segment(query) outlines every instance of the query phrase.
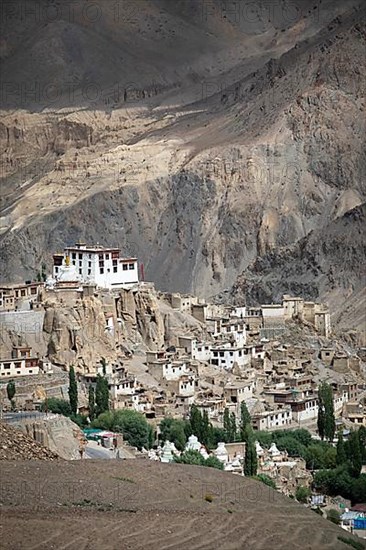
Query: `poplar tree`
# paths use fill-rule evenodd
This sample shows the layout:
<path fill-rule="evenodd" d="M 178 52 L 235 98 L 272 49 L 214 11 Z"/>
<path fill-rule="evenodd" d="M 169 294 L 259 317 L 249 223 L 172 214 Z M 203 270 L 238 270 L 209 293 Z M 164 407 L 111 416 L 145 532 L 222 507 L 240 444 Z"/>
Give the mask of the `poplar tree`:
<path fill-rule="evenodd" d="M 202 436 L 202 416 L 200 411 L 194 403 L 191 407 L 190 412 L 190 422 L 192 433 L 193 434 L 200 440 Z"/>
<path fill-rule="evenodd" d="M 91 421 L 94 420 L 95 416 L 95 393 L 94 388 L 93 386 L 89 386 L 88 399 L 89 417 Z"/>
<path fill-rule="evenodd" d="M 245 401 L 244 400 L 241 404 L 240 409 L 241 416 L 240 423 L 240 439 L 241 441 L 245 441 L 247 437 L 249 428 L 251 427 L 251 417 L 246 405 Z"/>
<path fill-rule="evenodd" d="M 230 438 L 231 442 L 234 442 L 236 439 L 237 428 L 236 423 L 236 417 L 234 412 L 233 411 L 230 415 Z"/>
<path fill-rule="evenodd" d="M 245 476 L 249 476 L 249 477 L 257 475 L 257 469 L 258 465 L 257 456 L 254 440 L 255 439 L 251 436 L 247 438 L 246 446 L 244 464 L 244 472 Z"/>
<path fill-rule="evenodd" d="M 72 366 L 71 365 L 69 372 L 69 388 L 68 390 L 70 407 L 73 414 L 77 415 L 78 405 L 78 393 L 77 384 L 74 367 Z"/>
<path fill-rule="evenodd" d="M 230 442 L 231 428 L 231 422 L 229 410 L 228 408 L 225 408 L 223 418 L 223 425 L 225 436 L 226 442 Z"/>
<path fill-rule="evenodd" d="M 336 457 L 336 461 L 337 465 L 341 465 L 345 463 L 347 459 L 342 430 L 341 432 L 341 429 L 338 434 L 338 439 L 336 448 L 337 452 Z"/>
<path fill-rule="evenodd" d="M 333 441 L 335 433 L 335 419 L 334 410 L 333 391 L 331 386 L 324 382 L 319 386 L 318 393 L 318 398 L 319 402 L 318 407 L 318 418 L 317 422 L 319 434 L 322 440 L 326 437 L 329 441 Z"/>
<path fill-rule="evenodd" d="M 97 378 L 95 394 L 96 414 L 98 416 L 104 412 L 109 411 L 109 392 L 108 383 L 107 379 L 103 377 L 98 373 Z"/>
<path fill-rule="evenodd" d="M 353 477 L 359 477 L 361 473 L 362 467 L 362 457 L 360 445 L 360 441 L 358 432 L 353 431 L 350 435 L 348 442 L 348 456 L 350 463 L 350 472 Z"/>

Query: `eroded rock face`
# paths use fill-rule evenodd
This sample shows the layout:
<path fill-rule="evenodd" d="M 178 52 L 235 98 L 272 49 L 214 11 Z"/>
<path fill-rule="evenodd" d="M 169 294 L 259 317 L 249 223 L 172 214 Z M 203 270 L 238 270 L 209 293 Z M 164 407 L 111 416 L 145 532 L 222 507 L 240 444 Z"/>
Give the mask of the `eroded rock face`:
<path fill-rule="evenodd" d="M 136 344 L 143 348 L 159 349 L 163 346 L 165 339 L 165 332 L 164 315 L 160 312 L 159 304 L 155 291 L 151 290 L 121 290 L 119 294 L 113 296 L 103 292 L 97 297 L 89 297 L 77 300 L 74 306 L 66 305 L 60 302 L 45 302 L 46 310 L 43 329 L 44 337 L 48 343 L 48 357 L 55 364 L 66 367 L 72 365 L 84 372 L 93 372 L 97 364 L 103 356 L 108 362 L 116 362 L 119 357 L 123 357 L 126 351 L 133 350 Z"/>
<path fill-rule="evenodd" d="M 59 303 L 47 304 L 43 330 L 48 336 L 48 356 L 53 363 L 63 366 L 73 365 L 87 372 L 92 371 L 96 362 L 103 356 L 108 360 L 116 360 L 117 352 L 115 335 L 106 329 L 106 317 L 102 302 L 95 298 L 85 298 L 77 301 L 75 307 L 66 307 Z"/>
<path fill-rule="evenodd" d="M 144 343 L 148 348 L 155 349 L 159 349 L 164 345 L 165 331 L 164 320 L 160 312 L 158 302 L 155 293 L 143 291 L 138 292 L 134 291 L 122 290 L 116 302 L 117 316 L 123 320 L 122 330 L 125 339 L 132 341 Z"/>

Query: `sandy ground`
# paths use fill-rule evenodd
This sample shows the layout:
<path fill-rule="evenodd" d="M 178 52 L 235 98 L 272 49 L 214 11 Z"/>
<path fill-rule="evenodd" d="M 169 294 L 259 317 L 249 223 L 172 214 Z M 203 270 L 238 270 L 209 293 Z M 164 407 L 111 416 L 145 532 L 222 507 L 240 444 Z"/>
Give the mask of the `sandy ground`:
<path fill-rule="evenodd" d="M 130 461 L 84 461 L 56 463 L 38 462 L 1 462 L 1 548 L 5 550 L 96 549 L 173 550 L 188 549 L 192 550 L 283 549 L 319 550 L 348 548 L 336 538 L 343 533 L 338 527 L 260 483 L 209 468 L 155 463 L 143 459 Z"/>

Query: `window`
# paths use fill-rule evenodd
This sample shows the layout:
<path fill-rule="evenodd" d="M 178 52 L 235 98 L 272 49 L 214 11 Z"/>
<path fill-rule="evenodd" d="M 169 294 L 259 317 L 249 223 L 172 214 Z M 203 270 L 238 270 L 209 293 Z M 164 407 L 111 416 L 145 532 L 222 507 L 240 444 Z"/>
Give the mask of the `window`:
<path fill-rule="evenodd" d="M 83 256 L 80 252 L 79 255 L 79 260 L 82 260 Z"/>
<path fill-rule="evenodd" d="M 100 274 L 104 274 L 104 268 L 102 267 L 100 267 Z"/>
<path fill-rule="evenodd" d="M 123 264 L 123 271 L 129 270 L 128 269 L 128 265 L 127 264 Z"/>
<path fill-rule="evenodd" d="M 117 266 L 113 266 L 113 272 L 116 273 L 118 272 L 118 267 Z"/>
<path fill-rule="evenodd" d="M 106 260 L 109 260 L 109 254 L 106 254 L 105 257 Z"/>
<path fill-rule="evenodd" d="M 83 269 L 79 268 L 79 274 L 82 275 L 82 270 Z"/>
<path fill-rule="evenodd" d="M 10 369 L 10 365 L 11 364 L 8 363 L 4 364 L 4 369 Z"/>
<path fill-rule="evenodd" d="M 33 287 L 32 289 L 31 287 L 31 293 L 32 295 L 36 294 L 37 290 L 37 289 Z"/>
<path fill-rule="evenodd" d="M 58 273 L 59 272 L 59 268 L 57 267 L 55 267 L 55 273 Z"/>
<path fill-rule="evenodd" d="M 134 269 L 134 265 L 135 264 L 131 263 L 129 265 L 129 270 L 133 270 Z"/>
<path fill-rule="evenodd" d="M 34 372 L 31 370 L 27 371 L 31 374 Z"/>
<path fill-rule="evenodd" d="M 76 260 L 73 260 L 72 263 L 75 267 L 76 264 Z"/>
<path fill-rule="evenodd" d="M 91 273 L 91 269 L 88 269 L 88 274 L 90 277 Z"/>
<path fill-rule="evenodd" d="M 24 297 L 25 295 L 26 294 L 24 289 L 22 289 L 21 292 L 21 296 Z"/>
<path fill-rule="evenodd" d="M 88 261 L 88 266 L 90 269 L 92 265 L 91 261 Z"/>
<path fill-rule="evenodd" d="M 76 253 L 72 253 L 72 259 L 75 260 L 76 258 Z"/>

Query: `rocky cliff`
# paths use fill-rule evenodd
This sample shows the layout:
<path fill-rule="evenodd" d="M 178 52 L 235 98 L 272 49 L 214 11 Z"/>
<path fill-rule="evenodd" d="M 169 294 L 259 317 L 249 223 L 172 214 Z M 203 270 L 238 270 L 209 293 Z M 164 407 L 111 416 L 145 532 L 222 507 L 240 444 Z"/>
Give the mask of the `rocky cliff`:
<path fill-rule="evenodd" d="M 284 270 L 275 269 L 276 283 L 254 289 L 253 294 L 268 293 L 277 286 L 290 287 L 295 267 L 289 251 L 307 246 L 318 252 L 319 265 L 326 277 L 307 278 L 306 295 L 325 298 L 331 290 L 323 283 L 334 276 L 334 296 L 343 308 L 349 285 L 356 287 L 359 275 L 349 271 L 347 280 L 338 269 L 338 261 L 331 265 L 322 252 L 323 234 L 332 223 L 335 231 L 327 233 L 328 249 L 337 248 L 339 219 L 365 202 L 365 60 L 366 32 L 364 3 L 354 0 L 276 2 L 272 9 L 244 1 L 228 7 L 220 2 L 166 2 L 162 0 L 143 0 L 136 11 L 134 2 L 126 2 L 124 16 L 112 12 L 105 2 L 94 2 L 94 9 L 101 8 L 99 20 L 90 21 L 80 1 L 72 17 L 64 14 L 42 23 L 19 17 L 17 32 L 13 32 L 7 18 L 3 23 L 4 44 L 1 64 L 9 76 L 0 131 L 3 182 L 1 244 L 3 259 L 0 275 L 5 280 L 35 276 L 42 262 L 50 262 L 52 252 L 77 239 L 121 246 L 126 254 L 136 254 L 144 264 L 147 277 L 164 290 L 191 291 L 208 297 L 232 286 L 240 274 L 267 263 L 267 257 L 283 258 Z M 158 341 L 159 321 L 145 338 Z M 145 321 L 132 313 L 128 330 Z M 353 264 L 363 252 L 350 245 Z"/>

